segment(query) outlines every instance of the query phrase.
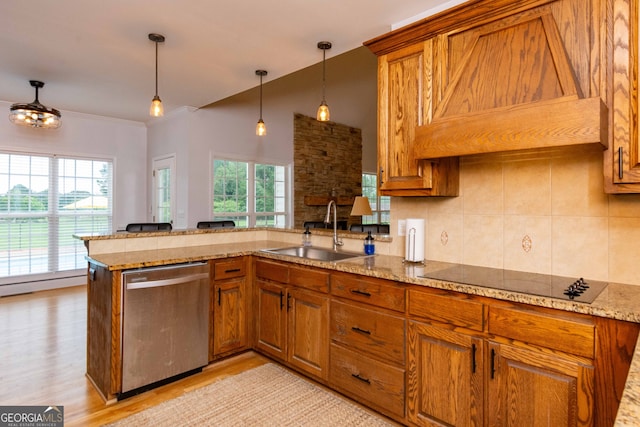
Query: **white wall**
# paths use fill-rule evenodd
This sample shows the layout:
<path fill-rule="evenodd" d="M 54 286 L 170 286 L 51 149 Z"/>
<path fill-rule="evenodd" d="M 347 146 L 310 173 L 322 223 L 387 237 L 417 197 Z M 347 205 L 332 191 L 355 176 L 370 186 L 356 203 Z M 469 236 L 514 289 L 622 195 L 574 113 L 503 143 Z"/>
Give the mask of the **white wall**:
<path fill-rule="evenodd" d="M 271 82 L 267 75 L 263 80 L 263 118 L 267 127 L 267 136 L 261 137 L 255 136 L 255 125 L 259 118 L 259 79 L 256 75 L 256 87 L 252 89 L 199 109 L 185 108 L 171 113 L 159 120 L 150 122 L 148 133 L 148 146 L 149 168 L 152 157 L 176 153 L 178 183 L 176 228 L 193 228 L 198 221 L 210 218 L 211 189 L 210 183 L 212 157 L 231 157 L 239 159 L 290 164 L 293 160 L 293 117 L 295 112 L 315 117 L 316 110 L 322 98 L 322 63 L 312 66 Z M 363 138 L 363 171 L 376 171 L 377 116 L 377 58 L 367 49 L 363 47 L 327 60 L 326 66 L 327 74 L 326 99 L 331 111 L 332 121 L 361 129 Z M 268 69 L 267 65 L 262 64 L 255 67 Z M 247 73 L 255 74 L 255 69 L 248 69 Z"/>

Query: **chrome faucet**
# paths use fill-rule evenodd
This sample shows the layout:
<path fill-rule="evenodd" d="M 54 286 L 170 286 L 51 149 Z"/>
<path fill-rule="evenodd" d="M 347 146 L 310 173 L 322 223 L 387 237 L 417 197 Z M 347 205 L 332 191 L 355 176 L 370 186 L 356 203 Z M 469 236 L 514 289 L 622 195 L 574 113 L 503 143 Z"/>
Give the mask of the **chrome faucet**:
<path fill-rule="evenodd" d="M 331 200 L 328 204 L 326 216 L 324 222 L 329 225 L 330 221 L 331 208 L 332 204 L 334 208 L 333 213 L 333 250 L 336 251 L 338 247 L 343 245 L 342 241 L 338 239 L 337 230 L 337 206 L 334 200 Z"/>

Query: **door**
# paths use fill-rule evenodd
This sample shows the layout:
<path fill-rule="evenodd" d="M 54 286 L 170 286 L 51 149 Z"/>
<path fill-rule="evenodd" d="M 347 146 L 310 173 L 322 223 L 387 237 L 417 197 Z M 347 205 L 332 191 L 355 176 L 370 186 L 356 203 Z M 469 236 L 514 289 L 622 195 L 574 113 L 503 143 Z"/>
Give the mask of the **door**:
<path fill-rule="evenodd" d="M 213 348 L 215 356 L 234 350 L 240 349 L 246 347 L 247 343 L 246 320 L 245 277 L 237 278 L 214 282 L 214 296 L 215 300 L 213 329 L 214 327 Z"/>
<path fill-rule="evenodd" d="M 408 356 L 408 375 L 407 398 L 408 417 L 415 424 L 425 426 L 483 426 L 483 373 L 482 340 L 469 335 L 422 323 L 410 322 L 408 332 L 409 341 Z"/>
<path fill-rule="evenodd" d="M 557 354 L 549 354 L 490 342 L 488 348 L 488 426 L 546 426 L 550 427 L 575 426 L 593 426 L 594 374 L 593 366 L 588 363 L 581 363 L 577 358 L 563 357 Z"/>
<path fill-rule="evenodd" d="M 329 346 L 328 329 L 329 298 L 320 294 L 296 288 L 288 290 L 287 301 L 287 309 L 289 313 L 288 327 L 289 331 L 288 356 L 289 363 L 310 374 L 323 379 L 327 379 L 328 375 Z"/>
<path fill-rule="evenodd" d="M 285 306 L 286 294 L 286 289 L 284 286 L 266 282 L 258 279 L 256 283 L 257 287 L 257 304 L 256 341 L 256 348 L 282 360 L 286 360 L 287 318 L 287 311 Z"/>
<path fill-rule="evenodd" d="M 152 212 L 152 222 L 164 222 L 173 224 L 175 217 L 175 189 L 176 185 L 175 156 L 171 156 L 153 159 L 152 175 L 153 189 Z"/>

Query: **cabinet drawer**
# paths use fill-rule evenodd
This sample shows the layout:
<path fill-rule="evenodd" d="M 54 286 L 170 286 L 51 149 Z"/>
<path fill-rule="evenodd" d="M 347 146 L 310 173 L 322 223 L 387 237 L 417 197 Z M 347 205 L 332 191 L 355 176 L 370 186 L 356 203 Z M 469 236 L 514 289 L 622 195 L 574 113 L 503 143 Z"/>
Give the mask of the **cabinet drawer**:
<path fill-rule="evenodd" d="M 321 292 L 327 293 L 329 290 L 329 273 L 325 271 L 291 266 L 289 269 L 289 283 L 301 287 Z"/>
<path fill-rule="evenodd" d="M 245 276 L 246 272 L 246 263 L 244 258 L 234 258 L 229 260 L 221 261 L 216 261 L 214 265 L 214 280 L 218 280 L 230 278 L 239 277 Z"/>
<path fill-rule="evenodd" d="M 404 418 L 404 399 L 405 393 L 404 370 L 372 359 L 357 352 L 352 351 L 332 343 L 331 348 L 331 356 L 330 381 L 338 387 L 343 389 L 352 394 L 359 400 L 368 402 L 376 408 Z"/>
<path fill-rule="evenodd" d="M 331 275 L 331 294 L 338 296 L 401 312 L 405 312 L 405 287 L 385 280 L 368 278 L 347 274 L 336 273 Z"/>
<path fill-rule="evenodd" d="M 358 350 L 404 365 L 405 319 L 332 300 L 331 307 L 331 316 L 330 327 L 331 339 Z"/>
<path fill-rule="evenodd" d="M 256 276 L 264 279 L 276 281 L 282 283 L 289 283 L 289 270 L 288 266 L 281 264 L 273 262 L 266 261 L 259 259 L 255 263 L 256 269 Z"/>
<path fill-rule="evenodd" d="M 594 357 L 595 349 L 595 325 L 591 320 L 562 314 L 554 315 L 517 308 L 499 307 L 492 306 L 489 310 L 489 332 L 496 335 L 569 353 L 590 358 Z"/>
<path fill-rule="evenodd" d="M 454 295 L 445 291 L 411 289 L 409 292 L 409 306 L 408 311 L 410 315 L 425 318 L 466 328 L 479 331 L 484 331 L 485 306 L 483 303 L 467 299 L 463 296 Z"/>

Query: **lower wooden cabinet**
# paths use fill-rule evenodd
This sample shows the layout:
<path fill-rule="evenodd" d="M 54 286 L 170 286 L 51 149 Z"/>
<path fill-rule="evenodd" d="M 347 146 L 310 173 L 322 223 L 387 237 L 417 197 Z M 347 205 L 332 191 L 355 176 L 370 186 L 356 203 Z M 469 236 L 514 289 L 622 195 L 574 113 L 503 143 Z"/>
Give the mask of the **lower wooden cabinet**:
<path fill-rule="evenodd" d="M 211 307 L 212 329 L 210 348 L 210 360 L 245 349 L 249 345 L 247 320 L 249 300 L 247 290 L 246 266 L 248 261 L 244 256 L 220 261 L 213 261 L 213 281 L 210 306 Z"/>
<path fill-rule="evenodd" d="M 408 327 L 408 350 L 407 367 L 408 373 L 407 396 L 407 414 L 410 421 L 416 425 L 425 426 L 438 426 L 447 425 L 463 427 L 483 425 L 483 407 L 484 403 L 483 392 L 483 340 L 468 334 L 458 332 L 448 329 L 410 320 Z"/>
<path fill-rule="evenodd" d="M 550 354 L 493 342 L 487 342 L 489 364 L 487 384 L 487 426 L 503 426 L 544 425 L 552 427 L 561 426 L 594 426 L 594 369 L 592 364 L 588 361 L 566 355 Z"/>
<path fill-rule="evenodd" d="M 329 295 L 306 288 L 322 289 L 322 282 L 328 283 L 328 273 L 298 268 L 265 261 L 257 261 L 256 266 L 256 306 L 257 314 L 255 348 L 274 357 L 303 372 L 324 381 L 328 378 L 329 354 L 329 340 L 328 336 L 329 320 Z M 281 280 L 286 283 L 279 283 L 274 280 Z"/>
<path fill-rule="evenodd" d="M 371 358 L 361 353 L 334 343 L 331 343 L 331 356 L 330 377 L 331 385 L 347 392 L 350 396 L 367 403 L 374 408 L 381 412 L 391 416 L 404 417 L 405 372 L 403 368 Z"/>

